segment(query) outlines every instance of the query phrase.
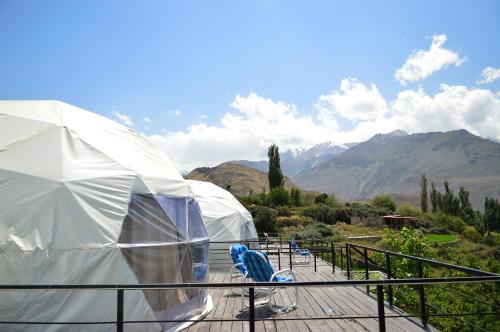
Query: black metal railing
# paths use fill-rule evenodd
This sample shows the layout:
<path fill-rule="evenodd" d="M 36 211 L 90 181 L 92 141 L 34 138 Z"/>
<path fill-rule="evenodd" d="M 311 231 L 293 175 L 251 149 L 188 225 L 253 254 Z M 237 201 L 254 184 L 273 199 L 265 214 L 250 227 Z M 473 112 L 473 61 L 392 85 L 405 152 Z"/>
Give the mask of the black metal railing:
<path fill-rule="evenodd" d="M 410 319 L 419 318 L 421 322 L 413 321 L 425 328 L 430 317 L 452 317 L 461 318 L 478 314 L 467 312 L 430 312 L 427 308 L 433 308 L 433 304 L 426 301 L 425 286 L 440 285 L 444 288 L 462 284 L 481 283 L 500 283 L 500 275 L 493 273 L 423 258 L 350 243 L 339 245 L 330 240 L 310 239 L 294 241 L 302 248 L 310 251 L 313 271 L 324 270 L 334 273 L 345 273 L 347 279 L 323 281 L 299 281 L 291 283 L 279 283 L 279 287 L 348 287 L 365 288 L 368 295 L 375 298 L 377 302 L 377 314 L 371 313 L 352 315 L 292 317 L 278 316 L 267 318 L 256 317 L 255 308 L 255 288 L 276 287 L 277 283 L 269 282 L 259 283 L 251 282 L 231 283 L 180 283 L 158 284 L 116 285 L 0 285 L 0 291 L 17 290 L 29 291 L 34 290 L 116 290 L 116 320 L 110 321 L 74 322 L 0 321 L 0 331 L 2 324 L 23 324 L 46 325 L 50 324 L 71 325 L 107 324 L 116 326 L 117 331 L 122 331 L 127 324 L 170 323 L 196 322 L 200 320 L 127 320 L 124 314 L 125 299 L 124 292 L 131 290 L 206 289 L 248 289 L 249 304 L 248 317 L 242 318 L 205 318 L 199 322 L 225 322 L 244 321 L 248 322 L 250 331 L 255 331 L 255 322 L 261 321 L 314 320 L 331 320 L 344 319 L 349 320 L 378 319 L 380 331 L 386 331 L 386 319 L 406 318 Z M 259 239 L 239 241 L 251 248 L 265 251 L 277 261 L 279 270 L 286 266 L 291 269 L 304 265 L 295 261 L 296 254 L 289 239 L 276 239 L 262 238 Z M 385 313 L 384 307 L 394 308 L 394 289 L 399 286 L 412 287 L 417 290 L 419 311 L 413 312 L 392 311 L 389 315 Z M 395 259 L 406 259 L 415 262 L 417 274 L 409 278 L 394 278 L 392 265 Z M 427 277 L 423 271 L 427 265 L 468 274 L 468 276 L 438 277 Z M 218 245 L 227 248 L 211 248 L 210 253 L 227 253 L 226 262 L 229 257 L 228 246 L 238 241 L 212 241 L 210 245 Z M 384 279 L 369 279 L 372 271 L 381 271 L 384 275 Z M 374 260 L 373 253 L 382 254 L 384 265 L 380 265 L 381 259 Z M 500 312 L 482 312 L 481 315 L 500 315 Z M 354 274 L 360 274 L 363 279 L 357 280 Z M 217 257 L 211 264 L 218 265 Z"/>
<path fill-rule="evenodd" d="M 349 243 L 345 244 L 347 255 L 347 278 L 352 279 L 355 266 L 363 272 L 363 276 L 365 280 L 370 280 L 370 269 L 374 267 L 379 271 L 385 274 L 385 278 L 389 280 L 393 278 L 393 260 L 398 259 L 410 261 L 414 263 L 416 270 L 414 274 L 417 278 L 421 279 L 425 278 L 424 268 L 426 267 L 430 270 L 427 275 L 432 274 L 432 268 L 440 269 L 447 272 L 462 273 L 472 276 L 499 276 L 495 273 L 461 266 L 438 261 L 431 259 L 393 252 L 377 248 Z M 420 319 L 425 326 L 428 322 L 430 316 L 428 308 L 432 308 L 439 312 L 443 310 L 428 302 L 426 296 L 425 284 L 419 284 L 415 288 L 418 300 L 418 310 Z M 394 286 L 390 285 L 387 289 L 387 299 L 390 306 L 392 307 L 394 303 Z M 484 330 L 468 321 L 462 320 L 465 325 L 472 326 L 479 330 Z M 371 253 L 378 254 L 379 262 L 375 262 L 369 255 Z M 459 294 L 469 299 L 471 294 Z M 367 284 L 366 289 L 367 295 L 370 291 L 370 288 Z M 380 265 L 380 261 L 384 261 L 385 265 Z M 450 289 L 447 291 L 458 293 Z M 408 292 L 402 295 L 408 296 Z"/>
<path fill-rule="evenodd" d="M 123 331 L 125 324 L 131 324 L 198 322 L 199 320 L 186 319 L 178 320 L 126 320 L 124 314 L 124 291 L 137 290 L 201 289 L 221 289 L 248 288 L 249 304 L 249 314 L 247 319 L 221 319 L 207 318 L 202 321 L 209 322 L 242 321 L 248 321 L 250 331 L 255 331 L 255 321 L 264 321 L 312 320 L 357 319 L 378 319 L 380 331 L 386 331 L 386 318 L 409 318 L 417 316 L 410 314 L 385 315 L 384 287 L 399 285 L 412 285 L 421 286 L 426 285 L 487 282 L 500 282 L 500 275 L 490 276 L 458 277 L 452 278 L 425 278 L 373 280 L 304 281 L 280 283 L 278 287 L 319 287 L 372 286 L 376 287 L 377 301 L 377 315 L 370 314 L 311 317 L 283 317 L 261 318 L 255 317 L 255 288 L 276 287 L 276 282 L 213 283 L 185 283 L 151 284 L 132 285 L 128 284 L 114 284 L 82 285 L 77 284 L 69 285 L 0 285 L 0 291 L 22 290 L 26 291 L 41 290 L 59 291 L 64 290 L 115 290 L 117 299 L 116 321 L 61 322 L 33 321 L 0 321 L 0 324 L 35 325 L 90 325 L 113 324 L 119 332 Z M 448 313 L 446 314 L 432 314 L 432 316 L 467 316 L 467 313 Z M 492 314 L 496 315 L 500 313 L 483 313 L 483 315 Z"/>

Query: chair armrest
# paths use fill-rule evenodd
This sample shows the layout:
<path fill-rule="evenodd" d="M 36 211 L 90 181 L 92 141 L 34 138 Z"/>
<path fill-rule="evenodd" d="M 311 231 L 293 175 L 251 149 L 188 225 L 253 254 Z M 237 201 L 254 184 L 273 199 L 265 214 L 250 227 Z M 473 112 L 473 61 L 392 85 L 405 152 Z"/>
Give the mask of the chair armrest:
<path fill-rule="evenodd" d="M 297 280 L 296 279 L 296 276 L 294 272 L 292 270 L 288 269 L 284 269 L 284 270 L 279 271 L 273 274 L 270 279 L 270 282 L 273 282 L 276 277 L 279 276 L 291 276 L 293 281 Z"/>

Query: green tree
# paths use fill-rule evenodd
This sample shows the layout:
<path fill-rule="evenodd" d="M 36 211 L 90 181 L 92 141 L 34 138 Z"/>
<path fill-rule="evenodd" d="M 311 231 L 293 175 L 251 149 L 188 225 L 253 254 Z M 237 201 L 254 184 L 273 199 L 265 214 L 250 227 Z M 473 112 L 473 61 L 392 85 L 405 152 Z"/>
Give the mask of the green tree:
<path fill-rule="evenodd" d="M 395 211 L 396 209 L 396 205 L 392 198 L 386 195 L 377 195 L 371 200 L 371 204 L 376 207 L 389 209 L 391 211 Z"/>
<path fill-rule="evenodd" d="M 325 193 L 324 193 L 317 195 L 314 199 L 314 203 L 317 204 L 326 204 L 326 203 L 328 199 L 328 195 Z"/>
<path fill-rule="evenodd" d="M 283 187 L 282 186 L 278 186 L 278 187 L 273 188 L 270 192 L 269 196 L 270 204 L 273 207 L 284 206 L 288 205 L 289 199 L 289 194 L 287 190 Z"/>
<path fill-rule="evenodd" d="M 292 188 L 290 192 L 290 197 L 291 205 L 294 206 L 299 207 L 302 205 L 302 201 L 301 192 L 300 190 L 296 188 Z"/>
<path fill-rule="evenodd" d="M 469 225 L 473 225 L 474 223 L 474 211 L 471 204 L 469 200 L 469 192 L 462 187 L 460 187 L 459 194 L 460 207 L 459 210 L 459 216 Z"/>
<path fill-rule="evenodd" d="M 421 203 L 421 209 L 424 213 L 428 212 L 428 206 L 427 187 L 427 179 L 425 175 L 426 174 L 422 174 L 421 179 L 421 193 L 420 197 Z"/>
<path fill-rule="evenodd" d="M 438 208 L 438 193 L 433 182 L 431 182 L 431 187 L 430 198 L 431 202 L 432 212 L 433 213 L 437 212 Z"/>
<path fill-rule="evenodd" d="M 284 177 L 281 170 L 280 163 L 279 149 L 276 144 L 272 144 L 268 149 L 269 166 L 268 177 L 269 185 L 271 190 L 277 187 L 282 187 L 284 184 Z"/>
<path fill-rule="evenodd" d="M 500 204 L 497 199 L 491 197 L 486 197 L 485 200 L 484 218 L 484 222 L 489 238 L 491 235 L 491 231 L 496 231 L 500 230 Z"/>

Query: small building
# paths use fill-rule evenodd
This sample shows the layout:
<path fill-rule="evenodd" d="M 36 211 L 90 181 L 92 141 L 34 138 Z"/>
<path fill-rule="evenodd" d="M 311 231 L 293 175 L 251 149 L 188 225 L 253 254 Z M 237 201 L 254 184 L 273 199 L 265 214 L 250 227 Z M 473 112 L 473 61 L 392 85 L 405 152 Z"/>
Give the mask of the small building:
<path fill-rule="evenodd" d="M 402 229 L 400 228 L 405 227 L 414 228 L 416 225 L 416 220 L 418 220 L 414 217 L 405 216 L 397 215 L 387 215 L 382 217 L 383 220 L 385 225 L 389 227 L 397 229 Z"/>

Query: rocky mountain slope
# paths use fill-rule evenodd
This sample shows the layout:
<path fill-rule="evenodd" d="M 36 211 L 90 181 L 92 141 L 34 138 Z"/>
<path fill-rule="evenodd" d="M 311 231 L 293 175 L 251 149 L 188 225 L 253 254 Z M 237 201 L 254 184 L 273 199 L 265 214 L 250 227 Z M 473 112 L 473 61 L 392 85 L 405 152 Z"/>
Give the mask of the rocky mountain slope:
<path fill-rule="evenodd" d="M 310 169 L 343 153 L 351 147 L 356 145 L 358 143 L 338 144 L 330 142 L 326 142 L 324 143 L 318 144 L 308 149 L 302 149 L 288 150 L 281 154 L 281 167 L 284 173 L 289 176 L 293 176 Z M 237 161 L 231 161 L 231 163 L 247 166 L 258 170 L 262 172 L 268 172 L 268 165 L 267 161 L 235 160 Z"/>
<path fill-rule="evenodd" d="M 461 185 L 470 191 L 472 203 L 478 208 L 482 206 L 485 196 L 500 197 L 500 144 L 473 135 L 465 130 L 459 130 L 442 133 L 438 132 L 409 135 L 401 131 L 376 135 L 368 141 L 358 144 L 341 154 L 290 178 L 301 188 L 317 191 L 333 192 L 343 199 L 365 199 L 381 193 L 394 193 L 418 197 L 420 176 L 425 173 L 429 181 L 435 182 L 441 191 L 443 181 L 447 180 L 456 191 Z"/>
<path fill-rule="evenodd" d="M 236 195 L 247 195 L 251 193 L 261 193 L 265 187 L 266 192 L 269 192 L 267 173 L 261 172 L 253 168 L 228 162 L 227 162 L 214 167 L 201 167 L 193 170 L 185 177 L 188 179 L 206 181 L 211 182 L 225 189 L 230 185 L 230 191 Z M 289 179 L 285 177 L 285 188 L 290 189 L 294 186 Z"/>

